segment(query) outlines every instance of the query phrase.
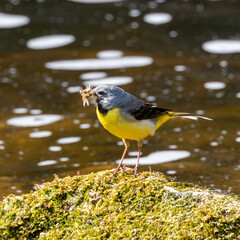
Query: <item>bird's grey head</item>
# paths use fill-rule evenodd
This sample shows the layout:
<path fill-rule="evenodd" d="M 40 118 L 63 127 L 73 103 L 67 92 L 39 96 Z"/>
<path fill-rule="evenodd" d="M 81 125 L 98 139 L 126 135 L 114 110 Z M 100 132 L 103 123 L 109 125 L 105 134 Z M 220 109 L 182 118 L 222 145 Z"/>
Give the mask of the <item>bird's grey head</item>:
<path fill-rule="evenodd" d="M 94 94 L 96 99 L 96 103 L 99 105 L 101 105 L 104 109 L 109 110 L 114 108 L 118 108 L 126 105 L 131 95 L 127 93 L 122 89 L 116 86 L 110 85 L 102 85 L 93 89 Z"/>

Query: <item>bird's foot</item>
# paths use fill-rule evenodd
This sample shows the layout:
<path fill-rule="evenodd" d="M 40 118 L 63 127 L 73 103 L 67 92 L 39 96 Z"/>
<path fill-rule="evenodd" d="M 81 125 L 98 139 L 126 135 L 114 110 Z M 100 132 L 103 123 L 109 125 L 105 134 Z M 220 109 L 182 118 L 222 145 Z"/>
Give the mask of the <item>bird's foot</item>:
<path fill-rule="evenodd" d="M 134 167 L 136 168 L 131 169 L 129 168 L 123 171 L 131 173 L 134 172 L 134 175 L 135 177 L 141 173 L 139 172 L 138 168 Z"/>

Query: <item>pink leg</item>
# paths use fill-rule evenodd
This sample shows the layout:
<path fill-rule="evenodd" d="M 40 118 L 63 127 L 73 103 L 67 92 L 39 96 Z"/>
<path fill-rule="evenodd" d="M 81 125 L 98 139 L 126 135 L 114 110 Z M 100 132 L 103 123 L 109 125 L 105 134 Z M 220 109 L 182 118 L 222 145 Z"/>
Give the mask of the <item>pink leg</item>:
<path fill-rule="evenodd" d="M 134 176 L 136 176 L 139 172 L 138 168 L 139 170 L 139 161 L 142 148 L 142 144 L 141 140 L 139 141 L 138 142 L 138 156 L 136 165 L 134 171 Z"/>
<path fill-rule="evenodd" d="M 122 156 L 121 160 L 118 166 L 114 172 L 113 175 L 116 175 L 120 168 L 121 169 L 122 168 L 122 164 L 128 149 L 130 145 L 130 142 L 126 139 L 122 139 L 124 143 L 125 147 L 125 149 Z"/>

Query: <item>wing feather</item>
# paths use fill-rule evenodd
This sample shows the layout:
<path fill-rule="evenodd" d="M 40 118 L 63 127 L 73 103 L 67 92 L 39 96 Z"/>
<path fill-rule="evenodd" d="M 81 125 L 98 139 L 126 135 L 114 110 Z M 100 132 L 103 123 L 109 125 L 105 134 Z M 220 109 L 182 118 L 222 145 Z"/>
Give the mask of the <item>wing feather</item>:
<path fill-rule="evenodd" d="M 129 113 L 133 116 L 138 120 L 148 119 L 152 119 L 158 117 L 162 115 L 168 114 L 169 109 L 160 108 L 148 103 L 145 103 L 137 109 L 132 109 L 127 112 Z"/>

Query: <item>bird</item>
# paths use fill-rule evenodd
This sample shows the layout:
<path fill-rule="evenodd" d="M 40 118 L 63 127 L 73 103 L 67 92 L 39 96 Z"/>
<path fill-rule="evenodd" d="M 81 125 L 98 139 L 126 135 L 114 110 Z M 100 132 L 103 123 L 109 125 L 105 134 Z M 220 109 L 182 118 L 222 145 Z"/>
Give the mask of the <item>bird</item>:
<path fill-rule="evenodd" d="M 123 169 L 123 161 L 130 146 L 130 140 L 137 141 L 138 149 L 138 153 L 136 165 L 133 170 L 135 177 L 139 172 L 139 162 L 142 149 L 142 140 L 147 137 L 154 134 L 157 129 L 167 121 L 172 118 L 178 118 L 176 117 L 186 118 L 194 120 L 198 120 L 199 118 L 207 120 L 212 120 L 212 119 L 202 116 L 196 114 L 180 112 L 174 112 L 168 109 L 162 108 L 146 102 L 125 91 L 121 88 L 114 85 L 101 85 L 94 87 L 89 86 L 85 89 L 80 91 L 84 107 L 90 103 L 93 103 L 96 107 L 96 113 L 99 120 L 103 127 L 116 137 L 121 138 L 125 146 L 119 165 L 114 171 L 113 175 L 116 175 L 120 169 Z"/>

